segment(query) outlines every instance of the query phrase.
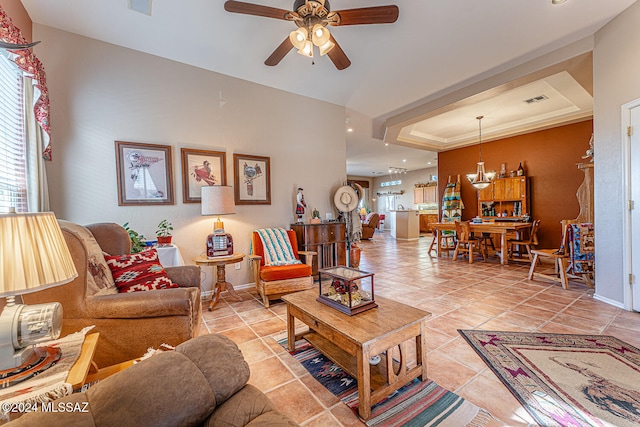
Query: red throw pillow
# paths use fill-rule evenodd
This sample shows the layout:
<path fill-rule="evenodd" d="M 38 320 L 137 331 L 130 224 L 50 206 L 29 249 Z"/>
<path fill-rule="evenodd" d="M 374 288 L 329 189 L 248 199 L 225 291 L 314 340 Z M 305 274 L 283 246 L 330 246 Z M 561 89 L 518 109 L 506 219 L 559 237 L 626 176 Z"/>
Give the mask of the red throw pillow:
<path fill-rule="evenodd" d="M 128 255 L 105 256 L 108 265 L 111 270 L 116 286 L 119 292 L 130 292 L 174 288 L 179 286 L 171 281 L 159 261 L 156 249 L 150 249 L 139 253 Z"/>

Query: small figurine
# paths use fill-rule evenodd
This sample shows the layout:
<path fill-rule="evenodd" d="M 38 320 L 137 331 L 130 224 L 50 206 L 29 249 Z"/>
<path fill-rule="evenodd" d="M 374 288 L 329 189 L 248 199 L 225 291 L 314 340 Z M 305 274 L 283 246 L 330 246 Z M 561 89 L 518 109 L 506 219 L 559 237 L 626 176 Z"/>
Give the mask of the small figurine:
<path fill-rule="evenodd" d="M 590 140 L 589 143 L 589 148 L 586 152 L 585 155 L 582 156 L 582 159 L 590 159 L 590 163 L 594 161 L 593 157 L 594 153 L 594 137 L 593 132 Z"/>
<path fill-rule="evenodd" d="M 303 217 L 305 212 L 306 204 L 304 200 L 303 189 L 298 187 L 296 199 L 297 197 L 297 203 L 296 212 L 298 219 L 297 218 L 297 223 L 302 223 L 304 222 Z"/>

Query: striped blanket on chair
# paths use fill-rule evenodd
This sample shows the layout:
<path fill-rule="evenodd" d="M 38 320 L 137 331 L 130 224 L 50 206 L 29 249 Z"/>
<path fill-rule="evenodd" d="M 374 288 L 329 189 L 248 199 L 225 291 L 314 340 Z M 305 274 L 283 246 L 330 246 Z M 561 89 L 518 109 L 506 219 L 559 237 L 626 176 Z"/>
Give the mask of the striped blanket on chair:
<path fill-rule="evenodd" d="M 255 230 L 260 237 L 264 251 L 264 260 L 266 266 L 276 266 L 296 264 L 301 264 L 301 261 L 295 258 L 289 238 L 286 231 L 282 228 L 266 228 Z"/>

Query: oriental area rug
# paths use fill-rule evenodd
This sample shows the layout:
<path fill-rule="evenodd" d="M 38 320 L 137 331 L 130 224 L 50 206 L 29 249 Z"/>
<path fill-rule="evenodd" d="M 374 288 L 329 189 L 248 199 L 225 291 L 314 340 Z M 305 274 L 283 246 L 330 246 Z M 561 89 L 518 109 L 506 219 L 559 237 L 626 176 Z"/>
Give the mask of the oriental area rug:
<path fill-rule="evenodd" d="M 452 392 L 448 391 L 432 381 L 422 382 L 416 379 L 372 407 L 372 416 L 365 424 L 370 427 L 393 426 L 421 427 L 426 426 L 458 427 L 462 426 L 479 427 L 484 426 L 494 418 L 486 411 L 476 406 Z M 299 339 L 296 343 L 296 350 L 291 353 L 307 370 L 318 381 L 326 388 L 339 398 L 357 414 L 358 408 L 358 392 L 356 380 L 350 376 L 307 342 Z M 287 339 L 277 341 L 286 348 Z"/>
<path fill-rule="evenodd" d="M 506 332 L 471 330 L 458 330 L 461 334 L 539 424 L 545 426 L 640 426 L 640 350 L 612 336 Z"/>

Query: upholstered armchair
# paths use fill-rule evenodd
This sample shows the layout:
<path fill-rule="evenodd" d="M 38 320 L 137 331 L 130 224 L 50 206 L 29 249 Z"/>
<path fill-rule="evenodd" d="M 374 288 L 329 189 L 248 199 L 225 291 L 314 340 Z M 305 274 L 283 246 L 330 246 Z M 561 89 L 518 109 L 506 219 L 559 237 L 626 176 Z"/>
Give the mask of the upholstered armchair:
<path fill-rule="evenodd" d="M 370 212 L 366 217 L 362 225 L 362 239 L 369 239 L 373 238 L 375 230 L 376 230 L 379 224 L 379 214 L 375 212 Z"/>
<path fill-rule="evenodd" d="M 250 256 L 257 290 L 267 308 L 270 306 L 270 300 L 278 299 L 289 293 L 312 288 L 313 286 L 312 267 L 313 257 L 317 252 L 303 251 L 298 251 L 297 238 L 294 230 L 285 230 L 292 249 L 294 258 L 300 261 L 300 256 L 304 256 L 304 263 L 285 265 L 265 265 L 265 250 L 261 238 L 257 231 L 252 232 L 252 253 Z"/>
<path fill-rule="evenodd" d="M 35 304 L 54 301 L 60 302 L 63 307 L 63 323 L 62 336 L 79 330 L 86 326 L 95 325 L 94 332 L 99 332 L 100 336 L 94 360 L 100 368 L 140 357 L 151 347 L 157 348 L 164 343 L 175 346 L 198 335 L 201 315 L 200 286 L 200 269 L 195 266 L 171 267 L 165 269 L 169 278 L 180 286 L 176 288 L 125 293 L 118 293 L 103 253 L 111 255 L 130 254 L 131 244 L 127 231 L 118 224 L 110 223 L 93 224 L 85 227 L 66 221 L 59 221 L 64 236 L 71 252 L 79 276 L 70 283 L 41 291 L 23 295 L 24 304 Z"/>

